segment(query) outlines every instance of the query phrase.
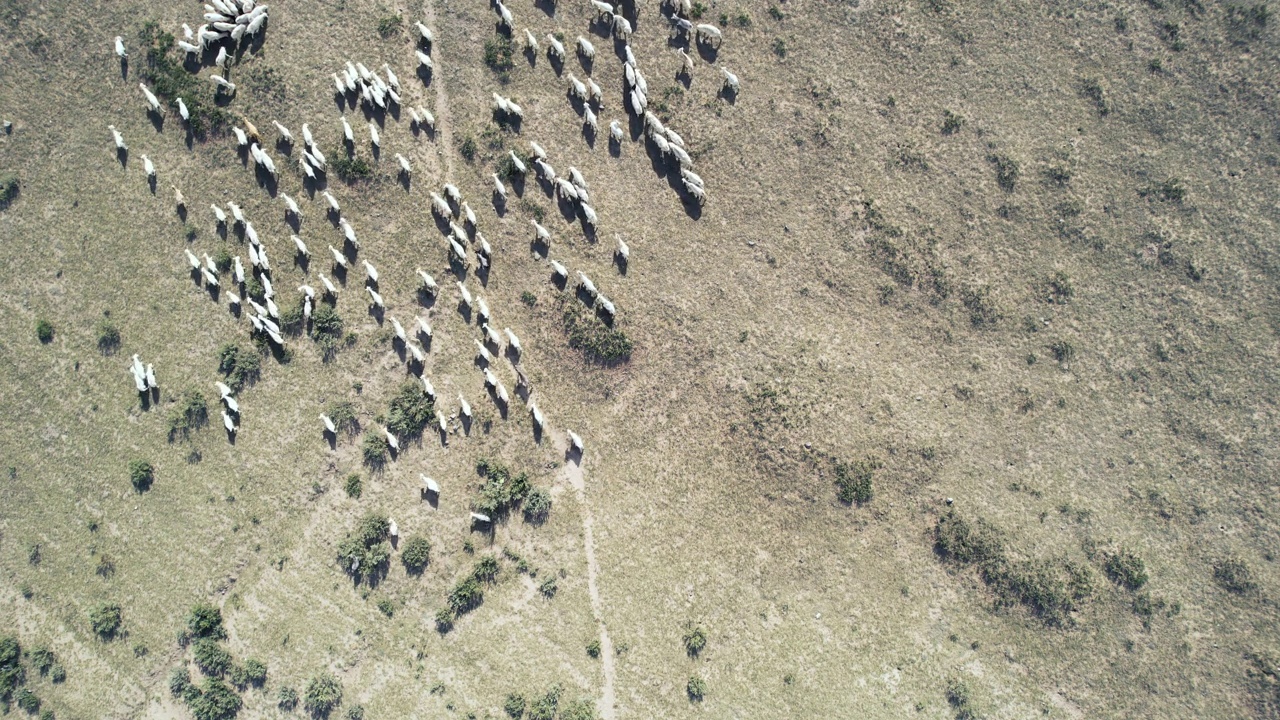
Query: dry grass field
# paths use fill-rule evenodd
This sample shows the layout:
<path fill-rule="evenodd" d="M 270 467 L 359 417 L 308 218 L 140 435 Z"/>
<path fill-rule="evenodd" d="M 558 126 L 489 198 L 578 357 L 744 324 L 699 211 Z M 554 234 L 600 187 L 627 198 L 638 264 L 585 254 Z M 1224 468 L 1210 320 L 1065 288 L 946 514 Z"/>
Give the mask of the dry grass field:
<path fill-rule="evenodd" d="M 203 24 L 200 2 L 0 0 L 0 216 L 0 636 L 21 643 L 15 658 L 0 641 L 0 686 L 12 714 L 62 718 L 289 717 L 307 715 L 307 685 L 329 673 L 342 688 L 329 718 L 502 718 L 522 695 L 526 718 L 1280 718 L 1280 406 L 1280 78 L 1276 19 L 1263 1 L 700 0 L 691 11 L 724 33 L 717 49 L 687 44 L 653 3 L 621 5 L 654 113 L 682 136 L 708 194 L 701 207 L 679 192 L 680 176 L 623 106 L 623 44 L 608 37 L 588 0 L 516 1 L 509 68 L 492 6 L 472 0 L 271 0 L 265 33 L 230 59 L 236 92 L 215 102 L 212 57 L 195 64 L 200 106 L 227 112 L 230 125 L 192 137 L 167 101 L 163 118 L 148 114 L 138 83 L 153 76 L 142 34 Z M 344 328 L 327 351 L 316 332 L 287 334 L 285 353 L 251 339 L 249 317 L 228 310 L 229 272 L 216 294 L 192 278 L 185 252 L 249 256 L 241 230 L 218 231 L 209 205 L 240 204 L 268 250 L 277 301 L 286 314 L 344 245 L 320 191 L 329 190 L 361 239 L 334 306 Z M 435 329 L 424 366 L 451 431 L 402 435 L 400 452 L 379 468 L 364 461 L 365 438 L 380 437 L 402 385 L 419 382 L 391 328 L 423 316 Z M 547 426 L 538 434 L 504 355 L 491 366 L 513 397 L 500 408 L 474 360 L 480 320 L 459 307 L 459 277 L 521 338 L 520 361 Z M 540 142 L 558 173 L 581 169 L 600 220 L 592 234 L 530 173 L 496 209 L 490 174 Z M 429 199 L 449 181 L 460 187 L 494 253 L 490 273 L 455 272 Z M 630 358 L 602 363 L 574 345 L 608 336 L 581 296 L 552 283 L 550 259 L 587 274 L 618 308 L 612 327 L 632 342 Z M 490 531 L 471 525 L 490 462 L 552 498 L 546 522 L 530 520 L 517 499 Z M 332 77 L 348 60 L 399 76 L 403 107 L 376 117 L 334 97 Z M 377 515 L 395 520 L 402 539 L 369 575 L 350 576 L 343 541 Z M 237 392 L 240 431 L 224 433 L 216 383 L 226 344 L 260 359 L 259 376 Z M 599 135 L 584 135 L 580 107 L 566 98 L 569 72 L 603 87 Z M 229 128 L 253 123 L 281 174 L 258 173 Z M 306 122 L 331 165 L 326 179 L 306 183 L 298 162 Z M 341 114 L 349 119 L 369 176 L 344 181 Z M 360 427 L 329 442 L 317 417 L 345 401 Z M 225 638 L 200 639 L 189 615 L 201 603 L 220 609 Z M 472 576 L 484 599 L 440 625 L 450 595 Z M 127 369 L 133 354 L 154 365 L 160 391 L 143 400 Z M 414 73 L 418 20 L 434 30 L 431 74 Z M 386 316 L 370 312 L 361 259 L 377 265 Z M 495 122 L 494 91 L 524 107 L 518 129 Z M 403 552 L 413 536 L 431 542 L 426 568 L 409 573 Z M 204 397 L 207 418 L 173 430 L 194 392 Z M 569 55 L 561 68 L 545 54 L 548 33 L 562 33 Z M 436 132 L 410 128 L 409 105 L 433 112 Z M 418 267 L 441 282 L 434 303 L 418 293 Z M 281 191 L 303 206 L 298 230 L 287 225 Z M 553 233 L 549 250 L 532 246 L 535 216 Z M 420 473 L 441 483 L 439 502 L 424 502 Z M 121 613 L 115 633 L 95 632 L 107 606 Z M 578 34 L 595 43 L 594 63 L 572 53 Z M 739 94 L 725 94 L 718 65 L 742 79 Z M 135 461 L 151 463 L 150 485 L 130 483 Z M 312 248 L 309 263 L 292 258 L 294 231 Z M 696 67 L 682 78 L 676 47 L 688 47 Z M 127 159 L 116 157 L 108 123 L 128 141 Z M 241 705 L 219 711 L 209 698 L 230 691 Z M 466 427 L 457 418 L 460 392 L 475 410 Z M 624 273 L 613 257 L 619 238 L 631 248 Z M 380 125 L 381 153 L 370 151 L 369 117 Z M 586 444 L 581 460 L 568 453 L 570 429 Z M 130 49 L 126 68 L 112 51 L 115 35 Z M 143 171 L 143 154 L 158 168 L 154 192 Z M 273 119 L 299 139 L 278 146 Z M 397 152 L 413 165 L 412 179 L 398 178 Z M 197 689 L 170 691 L 183 668 Z M 613 146 L 607 125 L 617 119 L 626 137 Z M 186 196 L 186 217 L 176 211 L 171 184 Z M 544 51 L 525 53 L 525 27 Z M 555 712 L 537 705 L 560 688 Z"/>

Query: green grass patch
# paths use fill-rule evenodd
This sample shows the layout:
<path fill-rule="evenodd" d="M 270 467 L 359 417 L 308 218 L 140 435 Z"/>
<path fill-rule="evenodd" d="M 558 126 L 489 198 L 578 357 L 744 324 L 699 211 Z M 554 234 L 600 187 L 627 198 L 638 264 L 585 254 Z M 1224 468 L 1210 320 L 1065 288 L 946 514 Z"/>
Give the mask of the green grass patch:
<path fill-rule="evenodd" d="M 577 302 L 564 302 L 562 322 L 571 348 L 581 351 L 588 361 L 604 365 L 615 365 L 629 360 L 634 349 L 633 341 L 622 331 L 605 325 L 601 320 L 585 310 Z"/>

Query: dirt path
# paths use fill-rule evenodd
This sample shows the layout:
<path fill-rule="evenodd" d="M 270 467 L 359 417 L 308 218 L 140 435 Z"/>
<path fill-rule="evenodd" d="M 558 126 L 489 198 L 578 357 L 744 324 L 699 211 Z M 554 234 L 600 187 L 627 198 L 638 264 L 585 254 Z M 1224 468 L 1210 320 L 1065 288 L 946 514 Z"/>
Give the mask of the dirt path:
<path fill-rule="evenodd" d="M 582 459 L 565 461 L 560 473 L 560 479 L 567 480 L 572 487 L 582 508 L 584 547 L 588 570 L 588 587 L 592 610 L 599 627 L 603 676 L 602 694 L 599 707 L 603 720 L 614 720 L 616 716 L 614 687 L 615 683 L 614 652 L 603 617 L 603 609 L 597 583 L 599 568 L 594 552 L 593 519 L 590 507 L 586 500 Z M 558 451 L 563 452 L 568 448 L 567 438 L 558 438 L 556 444 Z"/>
<path fill-rule="evenodd" d="M 430 86 L 435 92 L 434 114 L 436 119 L 436 131 L 439 135 L 436 139 L 438 155 L 442 158 L 446 178 L 453 179 L 453 150 L 451 113 L 448 95 L 441 78 L 436 71 L 432 71 Z M 425 23 L 435 34 L 438 43 L 440 37 L 440 29 L 436 16 L 434 4 L 431 0 L 426 0 L 423 4 Z M 433 60 L 436 60 L 434 44 L 430 51 Z"/>

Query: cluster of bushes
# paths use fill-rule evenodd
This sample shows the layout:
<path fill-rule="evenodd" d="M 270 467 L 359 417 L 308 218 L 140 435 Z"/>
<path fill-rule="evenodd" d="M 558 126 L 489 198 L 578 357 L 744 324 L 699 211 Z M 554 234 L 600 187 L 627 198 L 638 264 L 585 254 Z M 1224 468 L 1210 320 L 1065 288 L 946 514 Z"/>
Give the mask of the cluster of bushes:
<path fill-rule="evenodd" d="M 340 179 L 349 184 L 353 184 L 371 178 L 373 174 L 373 165 L 359 152 L 348 155 L 345 151 L 339 152 L 335 151 L 330 157 L 332 157 L 329 164 Z"/>
<path fill-rule="evenodd" d="M 1070 615 L 1092 592 L 1092 575 L 1088 567 L 1066 560 L 1015 560 L 1008 556 L 1003 536 L 998 529 L 980 519 L 972 523 L 958 515 L 954 509 L 940 517 L 935 528 L 935 550 L 942 559 L 961 565 L 977 567 L 980 579 L 995 593 L 997 607 L 1021 604 L 1048 625 L 1060 626 L 1070 623 Z"/>
<path fill-rule="evenodd" d="M 529 720 L 553 720 L 558 717 L 562 720 L 594 720 L 597 716 L 592 703 L 588 700 L 577 700 L 561 705 L 563 688 L 556 683 L 546 693 L 529 702 L 520 693 L 511 693 L 506 696 L 503 705 L 504 712 L 514 720 L 525 718 Z"/>
<path fill-rule="evenodd" d="M 476 512 L 484 514 L 495 520 L 504 517 L 513 509 L 521 504 L 529 494 L 531 490 L 527 473 L 523 472 L 515 474 L 504 464 L 488 459 L 481 459 L 476 466 L 476 470 L 486 480 L 481 488 L 480 496 L 473 504 L 473 508 Z"/>
<path fill-rule="evenodd" d="M 634 348 L 632 342 L 624 332 L 605 325 L 601 320 L 582 309 L 578 303 L 568 302 L 565 306 L 562 318 L 565 333 L 568 337 L 570 348 L 582 351 L 587 361 L 608 365 L 613 365 L 629 360 Z"/>
<path fill-rule="evenodd" d="M 344 571 L 357 580 L 366 579 L 373 585 L 385 573 L 391 554 L 390 546 L 387 540 L 390 528 L 389 520 L 385 515 L 370 513 L 361 519 L 354 533 L 349 533 L 338 545 L 337 561 Z"/>
<path fill-rule="evenodd" d="M 483 585 L 492 584 L 501 568 L 495 556 L 485 556 L 478 561 L 471 571 L 455 585 L 446 598 L 447 606 L 438 613 L 436 619 L 438 630 L 447 631 L 452 625 L 453 621 L 456 617 L 471 611 L 483 603 Z"/>
<path fill-rule="evenodd" d="M 187 626 L 179 640 L 190 643 L 194 662 L 204 676 L 202 683 L 196 684 L 185 667 L 175 669 L 169 677 L 169 687 L 174 696 L 182 697 L 197 720 L 224 720 L 234 717 L 243 705 L 236 688 L 261 687 L 268 677 L 266 664 L 250 657 L 242 664 L 235 663 L 231 655 L 219 642 L 227 637 L 220 609 L 208 603 L 197 603 L 189 612 L 186 621 Z"/>
<path fill-rule="evenodd" d="M 19 708 L 32 715 L 40 712 L 41 700 L 30 688 L 24 687 L 27 678 L 26 671 L 22 663 L 22 649 L 16 636 L 0 637 L 0 705 L 4 705 L 4 713 L 8 711 L 8 703 L 15 702 Z M 66 677 L 65 669 L 58 663 L 55 655 L 48 647 L 38 646 L 28 651 L 28 657 L 32 666 L 43 676 L 50 675 L 54 683 L 62 683 Z M 40 715 L 41 720 L 52 720 L 53 712 L 46 708 Z"/>

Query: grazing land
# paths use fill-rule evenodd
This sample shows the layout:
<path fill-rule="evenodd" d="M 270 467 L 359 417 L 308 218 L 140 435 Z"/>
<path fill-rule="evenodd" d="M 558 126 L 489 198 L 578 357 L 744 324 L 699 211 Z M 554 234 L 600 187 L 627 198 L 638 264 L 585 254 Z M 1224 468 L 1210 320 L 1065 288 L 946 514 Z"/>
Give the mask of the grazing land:
<path fill-rule="evenodd" d="M 512 1 L 509 33 L 494 6 L 474 0 L 273 0 L 261 32 L 186 59 L 176 42 L 207 21 L 199 2 L 0 0 L 0 155 L 0 703 L 40 718 L 655 718 L 659 717 L 1078 718 L 1280 718 L 1280 82 L 1277 22 L 1267 2 L 935 0 L 700 0 L 679 11 L 723 36 L 706 43 L 678 30 L 656 3 L 622 4 L 651 112 L 679 136 L 707 196 L 702 203 L 629 105 L 625 47 L 587 0 Z M 334 90 L 349 61 L 400 80 L 387 111 Z M 476 216 L 458 263 L 430 195 L 453 183 Z M 562 178 L 581 170 L 598 223 L 536 175 L 532 140 Z M 492 310 L 491 370 L 509 402 L 482 375 L 480 303 L 462 304 L 457 280 Z M 584 104 L 567 96 L 570 74 L 601 86 L 597 133 L 584 127 Z M 267 294 L 271 284 L 282 346 L 250 324 Z M 327 163 L 315 180 L 302 167 L 304 122 Z M 251 223 L 272 267 L 257 271 L 233 202 Z M 251 125 L 278 172 L 270 174 L 234 136 Z M 133 357 L 153 367 L 158 388 L 136 391 Z M 377 267 L 380 309 L 366 290 L 365 260 Z M 523 119 L 494 111 L 494 92 L 519 105 Z M 579 284 L 579 271 L 617 308 L 611 313 Z M 549 34 L 565 44 L 564 63 L 548 58 Z M 149 112 L 139 82 L 158 94 L 162 112 Z M 593 61 L 574 52 L 579 34 L 596 47 Z M 422 292 L 419 268 L 438 281 L 438 294 Z M 550 246 L 535 242 L 534 219 L 551 232 Z M 299 285 L 318 291 L 307 318 Z M 484 269 L 477 229 L 493 250 Z M 336 273 L 330 245 L 350 263 Z"/>

